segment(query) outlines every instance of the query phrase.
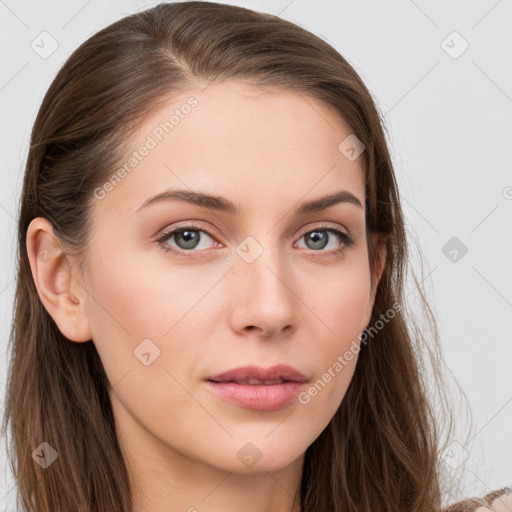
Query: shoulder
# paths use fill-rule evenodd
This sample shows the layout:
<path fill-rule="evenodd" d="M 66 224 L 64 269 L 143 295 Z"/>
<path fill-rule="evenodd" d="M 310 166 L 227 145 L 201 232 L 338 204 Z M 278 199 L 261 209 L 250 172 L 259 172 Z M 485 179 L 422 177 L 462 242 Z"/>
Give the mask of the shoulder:
<path fill-rule="evenodd" d="M 487 494 L 481 498 L 469 498 L 445 507 L 441 509 L 441 512 L 506 512 L 512 511 L 512 488 L 505 487 Z"/>

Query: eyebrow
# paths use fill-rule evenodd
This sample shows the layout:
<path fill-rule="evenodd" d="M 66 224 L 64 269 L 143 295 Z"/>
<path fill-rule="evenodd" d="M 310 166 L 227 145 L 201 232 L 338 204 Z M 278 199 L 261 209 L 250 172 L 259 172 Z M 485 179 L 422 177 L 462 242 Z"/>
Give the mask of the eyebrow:
<path fill-rule="evenodd" d="M 198 192 L 185 190 L 167 190 L 148 199 L 136 210 L 136 213 L 150 205 L 165 201 L 169 201 L 176 200 L 206 208 L 239 216 L 241 212 L 239 207 L 224 197 L 218 196 L 214 196 Z M 363 205 L 357 197 L 348 191 L 344 190 L 319 198 L 300 203 L 296 209 L 296 213 L 300 215 L 321 211 L 340 203 L 349 203 L 363 209 Z"/>

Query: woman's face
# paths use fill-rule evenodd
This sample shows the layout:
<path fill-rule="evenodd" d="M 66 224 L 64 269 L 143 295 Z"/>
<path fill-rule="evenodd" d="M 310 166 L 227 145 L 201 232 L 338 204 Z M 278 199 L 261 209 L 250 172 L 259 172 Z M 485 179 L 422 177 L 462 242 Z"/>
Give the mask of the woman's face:
<path fill-rule="evenodd" d="M 127 153 L 124 171 L 117 172 L 117 179 L 95 191 L 85 307 L 92 337 L 113 388 L 110 394 L 120 437 L 132 452 L 166 461 L 171 454 L 231 472 L 269 471 L 281 468 L 298 459 L 327 425 L 343 399 L 356 366 L 360 332 L 367 326 L 373 303 L 365 228 L 365 188 L 360 159 L 338 148 L 350 134 L 321 102 L 292 93 L 270 92 L 234 81 L 184 93 L 159 109 L 142 127 Z M 249 364 L 265 368 L 287 364 L 305 377 L 307 383 L 238 383 L 210 385 L 208 378 Z M 342 193 L 340 201 L 316 202 L 322 198 Z M 350 361 L 343 355 L 349 350 L 354 355 Z"/>

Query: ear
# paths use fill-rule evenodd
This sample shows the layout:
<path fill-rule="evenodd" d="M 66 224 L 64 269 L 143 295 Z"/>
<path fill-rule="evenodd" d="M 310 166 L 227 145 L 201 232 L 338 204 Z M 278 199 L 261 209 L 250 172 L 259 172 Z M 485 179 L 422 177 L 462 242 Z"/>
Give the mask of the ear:
<path fill-rule="evenodd" d="M 385 237 L 380 234 L 372 234 L 373 245 L 376 253 L 374 269 L 370 269 L 372 281 L 369 300 L 366 315 L 366 322 L 363 329 L 369 325 L 379 283 L 386 265 L 387 257 L 387 246 Z"/>
<path fill-rule="evenodd" d="M 71 341 L 84 342 L 91 340 L 92 336 L 85 308 L 87 294 L 83 285 L 77 280 L 76 271 L 72 266 L 69 255 L 66 255 L 54 233 L 53 227 L 48 220 L 39 217 L 32 220 L 28 228 L 26 238 L 27 251 L 32 274 L 37 291 L 41 301 L 63 335 Z"/>

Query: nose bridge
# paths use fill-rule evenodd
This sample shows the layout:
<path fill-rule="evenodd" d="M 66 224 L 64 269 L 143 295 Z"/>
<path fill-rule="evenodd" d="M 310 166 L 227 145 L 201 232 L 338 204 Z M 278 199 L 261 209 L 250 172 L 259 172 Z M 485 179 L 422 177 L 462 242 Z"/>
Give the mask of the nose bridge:
<path fill-rule="evenodd" d="M 286 253 L 272 235 L 268 233 L 257 238 L 249 236 L 240 243 L 236 249 L 237 256 L 235 260 L 236 278 L 238 282 L 236 286 L 237 290 L 235 302 L 235 307 L 239 312 L 247 325 L 257 326 L 268 331 L 273 331 L 281 329 L 293 322 L 295 294 L 293 290 L 293 283 L 290 282 L 292 274 L 289 267 Z"/>
<path fill-rule="evenodd" d="M 265 291 L 265 289 L 270 290 L 274 293 L 280 294 L 283 287 L 287 288 L 282 281 L 286 279 L 288 265 L 286 259 L 288 257 L 270 233 L 265 236 L 260 235 L 257 240 L 255 237 L 249 236 L 239 244 L 236 250 L 238 257 L 237 266 L 239 266 L 243 272 L 248 274 L 251 281 L 252 290 Z"/>

